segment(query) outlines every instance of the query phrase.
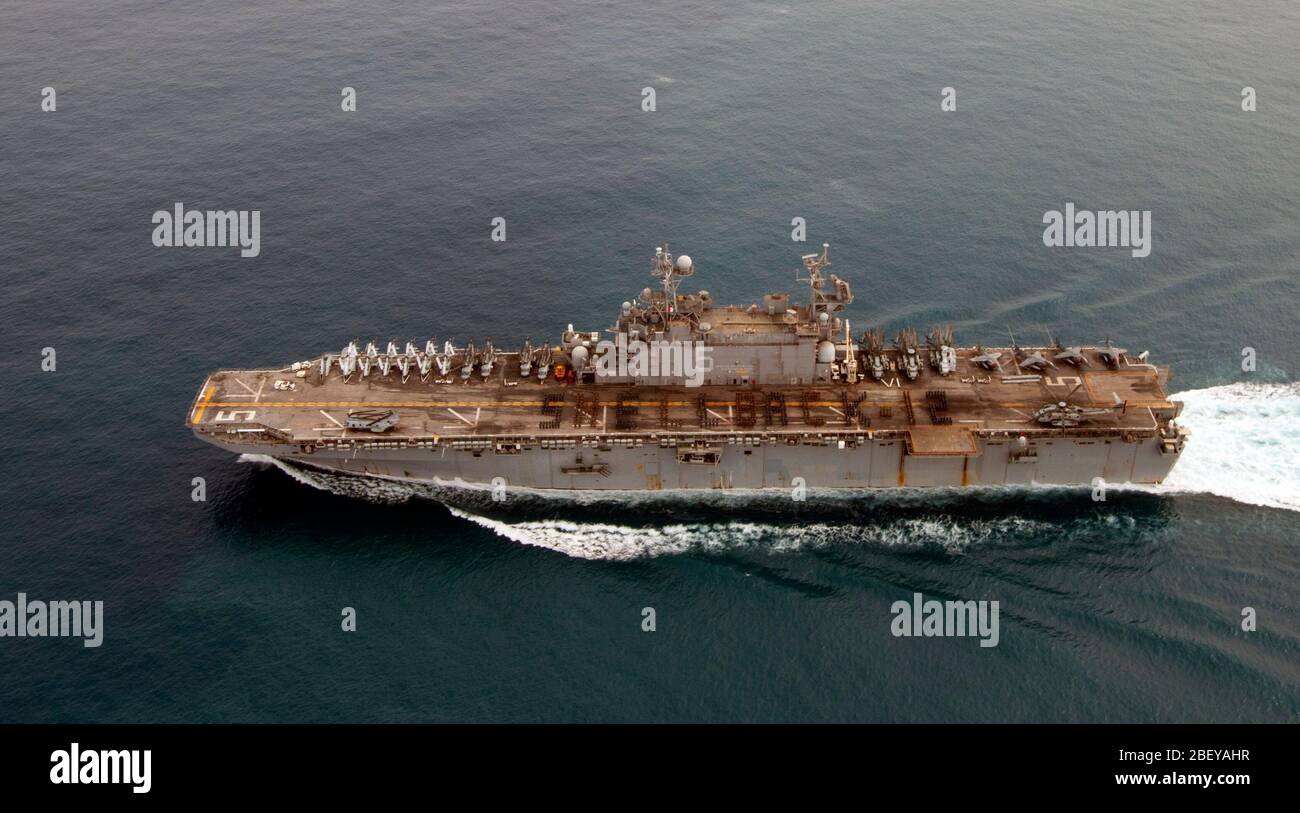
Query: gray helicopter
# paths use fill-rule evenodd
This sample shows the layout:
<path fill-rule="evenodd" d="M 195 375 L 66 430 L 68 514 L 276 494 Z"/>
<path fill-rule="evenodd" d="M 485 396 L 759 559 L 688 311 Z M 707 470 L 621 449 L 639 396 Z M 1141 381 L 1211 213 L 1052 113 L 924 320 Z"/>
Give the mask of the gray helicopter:
<path fill-rule="evenodd" d="M 941 375 L 945 376 L 950 374 L 956 370 L 957 360 L 952 326 L 931 328 L 926 340 L 930 365 Z"/>
<path fill-rule="evenodd" d="M 919 341 L 915 329 L 908 327 L 899 332 L 894 342 L 894 347 L 898 355 L 897 367 L 904 372 L 908 380 L 915 380 L 921 372 L 921 365 L 917 350 L 919 345 Z"/>
<path fill-rule="evenodd" d="M 462 365 L 460 369 L 460 376 L 463 381 L 468 381 L 473 373 L 478 353 L 474 343 L 471 341 L 466 346 L 462 360 Z"/>
<path fill-rule="evenodd" d="M 1117 409 L 1122 409 L 1123 403 L 1116 397 L 1117 403 L 1116 407 L 1085 407 L 1071 402 L 1074 395 L 1083 386 L 1082 382 L 1071 389 L 1064 399 L 1052 404 L 1046 404 L 1035 412 L 1034 418 L 1038 423 L 1058 428 L 1076 427 L 1082 423 L 1103 417 L 1115 415 Z"/>
<path fill-rule="evenodd" d="M 484 348 L 479 355 L 477 362 L 480 368 L 480 372 L 482 379 L 486 381 L 490 376 L 497 357 L 497 352 L 493 345 L 492 339 L 488 337 L 485 342 Z"/>
<path fill-rule="evenodd" d="M 519 374 L 521 378 L 528 378 L 537 353 L 532 343 L 530 338 L 526 338 L 519 355 Z"/>
<path fill-rule="evenodd" d="M 863 366 L 869 369 L 873 378 L 881 381 L 887 368 L 887 360 L 885 356 L 885 350 L 886 346 L 883 331 L 874 328 L 864 333 L 860 341 L 860 345 L 863 349 Z"/>
<path fill-rule="evenodd" d="M 535 358 L 536 374 L 539 381 L 545 381 L 552 365 L 553 361 L 554 353 L 548 341 L 546 340 Z"/>
<path fill-rule="evenodd" d="M 1096 418 L 1114 414 L 1114 410 L 1110 408 L 1089 408 L 1071 404 L 1065 401 L 1060 401 L 1054 404 L 1048 404 L 1040 408 L 1035 414 L 1035 418 L 1039 423 L 1059 428 L 1076 427 L 1081 423 Z"/>

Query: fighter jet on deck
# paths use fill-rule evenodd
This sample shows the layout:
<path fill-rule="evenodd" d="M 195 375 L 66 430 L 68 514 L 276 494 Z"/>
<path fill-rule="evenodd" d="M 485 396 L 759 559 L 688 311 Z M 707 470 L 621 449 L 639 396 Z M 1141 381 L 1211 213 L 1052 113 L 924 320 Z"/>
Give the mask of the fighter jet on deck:
<path fill-rule="evenodd" d="M 1050 366 L 1056 366 L 1037 351 L 1031 352 L 1025 351 L 1016 344 L 1013 333 L 1011 337 L 1013 355 L 1020 369 L 1027 369 L 1037 373 Z"/>
<path fill-rule="evenodd" d="M 1000 353 L 995 351 L 985 352 L 981 345 L 977 344 L 975 348 L 976 355 L 971 358 L 971 362 L 976 364 L 987 370 L 991 370 L 1000 369 Z"/>
<path fill-rule="evenodd" d="M 1098 354 L 1105 363 L 1112 367 L 1118 366 L 1120 358 L 1127 350 L 1123 348 L 1119 348 L 1114 346 L 1108 337 L 1103 346 L 1098 349 Z"/>
<path fill-rule="evenodd" d="M 1080 347 L 1069 347 L 1063 346 L 1059 338 L 1052 337 L 1053 346 L 1053 350 L 1057 351 L 1053 358 L 1058 361 L 1064 361 L 1076 367 L 1091 365 Z"/>

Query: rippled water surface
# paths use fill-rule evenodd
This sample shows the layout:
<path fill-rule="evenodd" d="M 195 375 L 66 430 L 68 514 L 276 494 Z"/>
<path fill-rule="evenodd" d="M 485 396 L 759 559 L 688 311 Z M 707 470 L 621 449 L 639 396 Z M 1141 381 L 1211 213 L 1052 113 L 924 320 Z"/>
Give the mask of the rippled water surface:
<path fill-rule="evenodd" d="M 5 3 L 0 12 L 0 291 L 5 437 L 0 597 L 104 599 L 105 645 L 89 650 L 69 640 L 0 638 L 0 720 L 177 721 L 755 721 L 1295 721 L 1300 714 L 1300 395 L 1296 388 L 1300 254 L 1300 10 L 1289 2 L 1052 4 L 1010 0 L 963 3 L 167 3 L 116 1 L 92 4 Z M 1173 366 L 1193 441 L 1164 487 L 1113 490 L 1103 504 L 1078 488 L 811 495 L 796 506 L 783 494 L 513 496 L 503 507 L 474 489 L 359 482 L 224 454 L 187 434 L 184 413 L 208 370 L 302 359 L 356 337 L 494 337 L 499 345 L 609 325 L 619 302 L 650 284 L 649 255 L 663 240 L 696 258 L 695 283 L 726 303 L 797 286 L 789 222 L 798 215 L 855 289 L 854 326 L 953 323 L 962 344 L 1057 332 L 1073 343 L 1113 339 Z M 149 215 L 174 204 L 262 211 L 262 254 L 153 248 Z M 1153 254 L 1044 248 L 1041 216 L 1072 201 L 1083 208 L 1152 210 Z M 891 637 L 889 606 L 913 596 L 1000 601 L 1001 642 Z M 340 87 L 358 88 L 357 113 L 339 111 Z M 58 112 L 38 111 L 43 86 L 58 88 Z M 957 113 L 938 112 L 942 87 L 957 88 Z M 340 608 L 357 608 L 358 632 L 340 632 Z M 58 349 L 57 373 L 39 371 L 44 346 Z M 505 244 L 487 239 L 495 216 L 509 221 Z M 191 478 L 207 478 L 208 502 L 191 502 Z M 1239 109 L 1245 85 L 1257 88 L 1258 112 Z M 657 88 L 657 112 L 640 111 L 644 86 Z M 641 631 L 643 607 L 656 608 L 657 632 Z M 1242 608 L 1256 610 L 1258 631 L 1240 630 Z M 1241 372 L 1242 348 L 1255 348 L 1257 371 Z"/>

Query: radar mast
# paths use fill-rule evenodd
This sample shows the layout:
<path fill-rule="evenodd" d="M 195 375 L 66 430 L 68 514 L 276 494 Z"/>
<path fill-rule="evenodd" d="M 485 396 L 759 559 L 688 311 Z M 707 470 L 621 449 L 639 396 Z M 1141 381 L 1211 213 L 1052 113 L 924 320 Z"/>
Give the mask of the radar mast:
<path fill-rule="evenodd" d="M 681 280 L 693 274 L 693 262 L 689 256 L 685 254 L 678 256 L 675 261 L 666 244 L 657 248 L 652 275 L 661 281 L 663 296 L 663 311 L 666 315 L 676 312 L 677 289 Z"/>

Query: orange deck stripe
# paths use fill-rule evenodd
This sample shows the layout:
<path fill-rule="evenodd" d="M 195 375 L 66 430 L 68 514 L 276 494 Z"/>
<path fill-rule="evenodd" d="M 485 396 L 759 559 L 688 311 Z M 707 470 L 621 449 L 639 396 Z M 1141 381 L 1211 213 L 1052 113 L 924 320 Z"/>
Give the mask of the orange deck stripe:
<path fill-rule="evenodd" d="M 204 412 L 209 405 L 212 398 L 216 391 L 216 386 L 210 386 L 206 392 L 203 400 L 198 406 L 195 413 L 194 422 L 196 424 L 201 423 Z"/>

